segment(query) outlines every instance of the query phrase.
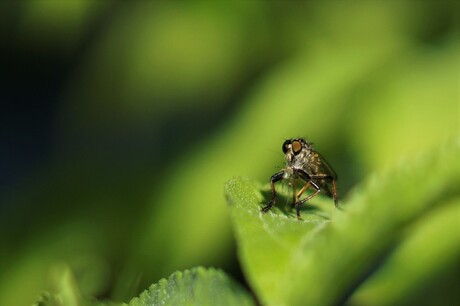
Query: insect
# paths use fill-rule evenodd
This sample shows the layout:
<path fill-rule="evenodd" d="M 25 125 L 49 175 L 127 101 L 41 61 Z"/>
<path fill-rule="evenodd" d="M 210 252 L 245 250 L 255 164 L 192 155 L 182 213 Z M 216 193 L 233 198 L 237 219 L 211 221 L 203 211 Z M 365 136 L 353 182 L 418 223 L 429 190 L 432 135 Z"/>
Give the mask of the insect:
<path fill-rule="evenodd" d="M 338 203 L 336 187 L 337 175 L 327 163 L 313 148 L 311 143 L 302 138 L 293 138 L 285 141 L 282 146 L 282 150 L 285 155 L 286 161 L 286 165 L 284 169 L 272 175 L 270 181 L 272 197 L 268 204 L 261 209 L 262 212 L 268 212 L 275 203 L 277 196 L 275 189 L 275 183 L 284 179 L 289 179 L 293 189 L 293 206 L 295 206 L 298 220 L 300 218 L 300 211 L 302 204 L 308 201 L 322 191 L 328 195 L 333 197 L 335 206 L 338 207 Z M 296 193 L 294 180 L 302 180 L 304 183 L 303 187 Z M 302 199 L 299 197 L 310 187 L 314 188 L 314 192 Z"/>

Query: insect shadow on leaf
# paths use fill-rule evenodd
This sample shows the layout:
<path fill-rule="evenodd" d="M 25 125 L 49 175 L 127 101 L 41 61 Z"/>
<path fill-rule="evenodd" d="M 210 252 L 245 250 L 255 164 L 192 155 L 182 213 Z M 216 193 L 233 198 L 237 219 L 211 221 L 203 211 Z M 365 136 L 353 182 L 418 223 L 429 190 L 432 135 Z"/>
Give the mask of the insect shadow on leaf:
<path fill-rule="evenodd" d="M 277 193 L 277 202 L 276 200 L 277 205 L 274 206 L 277 210 L 283 214 L 283 215 L 292 217 L 295 213 L 294 207 L 293 196 L 284 191 Z M 328 214 L 321 209 L 320 207 L 311 205 L 304 205 L 301 207 L 301 211 L 319 216 L 325 219 L 325 220 L 329 220 Z M 272 193 L 270 189 L 265 189 L 261 191 L 263 199 L 259 204 L 263 205 L 263 208 L 272 198 Z"/>

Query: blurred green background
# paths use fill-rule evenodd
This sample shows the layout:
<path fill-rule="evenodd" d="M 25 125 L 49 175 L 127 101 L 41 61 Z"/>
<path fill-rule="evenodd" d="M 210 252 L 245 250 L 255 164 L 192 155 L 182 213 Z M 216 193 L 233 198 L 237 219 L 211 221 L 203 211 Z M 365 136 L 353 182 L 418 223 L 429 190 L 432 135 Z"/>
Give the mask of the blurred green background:
<path fill-rule="evenodd" d="M 460 51 L 455 1 L 367 2 L 268 2 L 262 1 L 194 2 L 26 1 L 0 3 L 0 49 L 2 66 L 0 131 L 0 305 L 30 305 L 42 290 L 52 290 L 60 270 L 69 266 L 83 295 L 126 302 L 150 284 L 176 271 L 200 265 L 221 267 L 242 282 L 222 189 L 224 182 L 235 176 L 246 176 L 265 182 L 283 163 L 281 145 L 284 139 L 297 136 L 307 137 L 326 158 L 338 174 L 339 193 L 343 201 L 351 188 L 372 173 L 396 164 L 404 157 L 418 154 L 459 137 L 459 81 Z"/>

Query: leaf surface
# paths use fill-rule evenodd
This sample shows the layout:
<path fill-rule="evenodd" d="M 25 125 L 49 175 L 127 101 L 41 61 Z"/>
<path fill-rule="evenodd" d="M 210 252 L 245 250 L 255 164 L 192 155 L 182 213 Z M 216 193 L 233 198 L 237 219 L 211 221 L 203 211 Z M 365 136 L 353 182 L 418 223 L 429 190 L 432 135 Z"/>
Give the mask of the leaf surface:
<path fill-rule="evenodd" d="M 237 240 L 240 261 L 250 284 L 263 303 L 269 305 L 336 305 L 345 302 L 366 279 L 376 270 L 385 265 L 385 258 L 399 245 L 403 230 L 422 217 L 428 216 L 452 197 L 458 195 L 458 187 L 460 180 L 459 145 L 442 146 L 430 156 L 422 156 L 402 162 L 392 171 L 373 176 L 343 204 L 344 212 L 334 209 L 330 199 L 315 197 L 302 213 L 303 221 L 298 221 L 294 214 L 283 208 L 283 200 L 279 201 L 269 213 L 263 215 L 259 210 L 269 199 L 260 191 L 268 189 L 246 179 L 236 178 L 226 183 L 226 193 L 231 212 L 233 225 Z M 436 241 L 428 241 L 426 247 L 436 247 Z M 447 261 L 440 264 L 448 265 L 452 262 Z"/>
<path fill-rule="evenodd" d="M 239 285 L 227 276 L 224 272 L 214 269 L 207 269 L 199 267 L 190 270 L 186 270 L 182 272 L 176 272 L 167 279 L 163 279 L 158 282 L 145 291 L 137 298 L 135 298 L 129 302 L 129 306 L 173 305 L 255 305 L 249 294 Z"/>

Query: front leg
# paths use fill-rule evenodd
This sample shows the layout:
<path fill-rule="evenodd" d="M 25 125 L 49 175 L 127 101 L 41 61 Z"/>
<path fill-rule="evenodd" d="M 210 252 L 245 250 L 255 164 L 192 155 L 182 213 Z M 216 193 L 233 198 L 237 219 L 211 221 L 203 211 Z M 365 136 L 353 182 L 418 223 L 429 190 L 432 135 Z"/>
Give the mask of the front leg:
<path fill-rule="evenodd" d="M 262 212 L 266 212 L 271 209 L 271 208 L 275 203 L 277 197 L 275 189 L 275 183 L 282 180 L 284 178 L 285 172 L 286 171 L 282 170 L 277 173 L 271 176 L 270 182 L 272 195 L 272 199 L 270 200 L 268 204 L 261 209 Z"/>

